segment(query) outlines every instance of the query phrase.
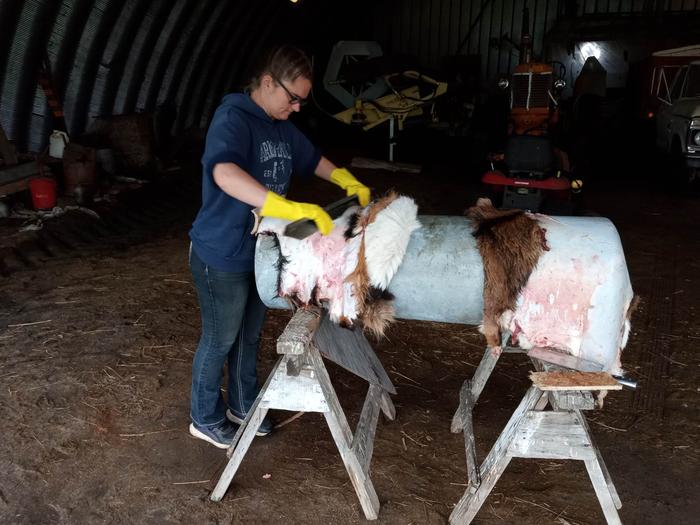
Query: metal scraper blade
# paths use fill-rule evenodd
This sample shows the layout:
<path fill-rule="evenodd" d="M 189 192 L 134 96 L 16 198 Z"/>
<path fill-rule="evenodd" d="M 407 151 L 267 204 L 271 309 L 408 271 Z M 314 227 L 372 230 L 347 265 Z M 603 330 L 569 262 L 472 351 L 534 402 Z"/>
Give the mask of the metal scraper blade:
<path fill-rule="evenodd" d="M 315 222 L 309 219 L 301 219 L 288 224 L 284 231 L 284 235 L 290 237 L 301 240 L 318 231 Z M 329 214 L 332 220 L 340 217 L 347 209 L 353 206 L 359 205 L 359 201 L 357 195 L 352 195 L 332 203 L 322 208 Z"/>
<path fill-rule="evenodd" d="M 556 351 L 538 347 L 534 347 L 527 351 L 527 356 L 534 358 L 553 364 L 574 370 L 586 372 L 597 372 L 603 370 L 603 366 L 597 363 L 574 356 Z"/>

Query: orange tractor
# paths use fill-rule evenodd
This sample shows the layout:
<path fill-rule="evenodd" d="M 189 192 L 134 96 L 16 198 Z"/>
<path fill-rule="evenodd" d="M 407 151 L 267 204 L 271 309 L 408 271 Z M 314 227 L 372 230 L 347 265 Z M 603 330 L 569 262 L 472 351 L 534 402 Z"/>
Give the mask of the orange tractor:
<path fill-rule="evenodd" d="M 507 208 L 521 208 L 539 212 L 546 197 L 551 197 L 561 202 L 568 202 L 572 191 L 579 192 L 582 182 L 568 179 L 570 170 L 568 155 L 553 144 L 553 133 L 559 117 L 559 95 L 565 86 L 562 70 L 556 75 L 552 64 L 533 61 L 531 51 L 531 39 L 528 29 L 528 13 L 526 8 L 523 14 L 523 31 L 520 48 L 520 62 L 513 72 L 510 79 L 501 79 L 498 84 L 501 89 L 508 90 L 510 110 L 506 143 L 503 151 L 489 153 L 490 169 L 482 177 L 482 182 L 490 188 L 492 194 Z"/>

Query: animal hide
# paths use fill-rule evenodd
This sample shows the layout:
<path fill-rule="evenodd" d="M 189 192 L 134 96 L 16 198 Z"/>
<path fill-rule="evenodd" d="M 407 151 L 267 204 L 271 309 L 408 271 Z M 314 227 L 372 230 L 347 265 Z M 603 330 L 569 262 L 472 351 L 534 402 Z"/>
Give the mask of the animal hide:
<path fill-rule="evenodd" d="M 466 215 L 472 221 L 473 233 L 484 264 L 484 313 L 482 329 L 489 347 L 498 347 L 500 343 L 500 334 L 499 325 L 504 313 L 513 311 L 518 297 L 541 255 L 547 248 L 545 230 L 541 228 L 535 219 L 521 210 L 496 210 L 489 199 L 481 198 L 474 207 L 468 209 Z"/>
<path fill-rule="evenodd" d="M 484 313 L 482 329 L 490 348 L 500 351 L 501 332 L 511 333 L 512 341 L 524 349 L 539 347 L 562 352 L 614 374 L 622 374 L 620 356 L 627 342 L 630 326 L 630 316 L 634 308 L 633 294 L 619 238 L 612 224 L 603 218 L 551 217 L 514 210 L 496 210 L 487 199 L 480 199 L 475 206 L 467 211 L 484 265 Z"/>
<path fill-rule="evenodd" d="M 312 304 L 327 307 L 331 320 L 347 328 L 358 324 L 368 332 L 380 337 L 394 317 L 392 297 L 387 288 L 402 261 L 412 231 L 419 227 L 416 203 L 411 199 L 393 192 L 364 208 L 356 207 L 349 209 L 334 222 L 335 226 L 329 235 L 324 236 L 317 232 L 302 240 L 284 236 L 283 231 L 288 222 L 280 219 L 264 218 L 257 233 L 275 236 L 280 249 L 278 295 L 287 299 L 298 307 Z"/>

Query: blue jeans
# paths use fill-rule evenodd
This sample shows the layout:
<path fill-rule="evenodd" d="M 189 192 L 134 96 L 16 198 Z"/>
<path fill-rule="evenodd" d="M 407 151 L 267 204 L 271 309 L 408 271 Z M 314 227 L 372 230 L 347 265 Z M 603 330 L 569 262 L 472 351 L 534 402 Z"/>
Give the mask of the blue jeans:
<path fill-rule="evenodd" d="M 207 265 L 190 249 L 189 263 L 199 301 L 202 325 L 202 334 L 193 361 L 190 417 L 197 426 L 218 426 L 224 422 L 227 405 L 222 398 L 220 388 L 224 365 L 228 360 L 228 405 L 237 412 L 246 414 L 256 399 L 259 389 L 256 370 L 258 344 L 266 309 L 257 292 L 253 272 L 234 273 L 217 270 Z"/>

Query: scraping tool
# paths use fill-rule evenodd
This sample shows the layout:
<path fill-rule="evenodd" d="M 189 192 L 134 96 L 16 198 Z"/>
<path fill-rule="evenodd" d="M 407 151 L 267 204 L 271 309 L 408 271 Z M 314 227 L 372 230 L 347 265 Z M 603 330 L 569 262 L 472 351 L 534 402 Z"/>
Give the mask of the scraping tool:
<path fill-rule="evenodd" d="M 284 235 L 290 237 L 301 240 L 318 231 L 314 221 L 309 219 L 301 219 L 288 224 L 284 231 Z M 353 206 L 359 205 L 359 201 L 357 195 L 352 195 L 332 203 L 322 208 L 329 214 L 332 219 L 340 217 L 347 209 Z"/>

